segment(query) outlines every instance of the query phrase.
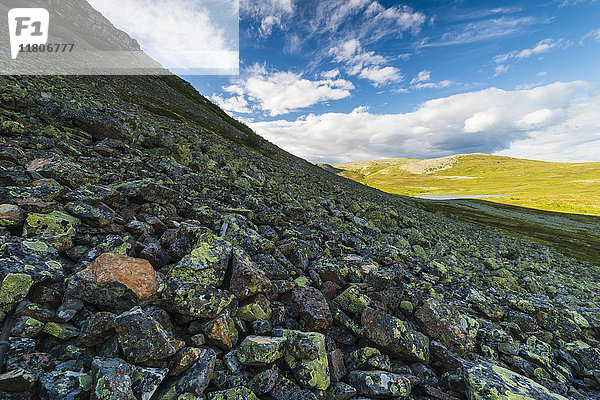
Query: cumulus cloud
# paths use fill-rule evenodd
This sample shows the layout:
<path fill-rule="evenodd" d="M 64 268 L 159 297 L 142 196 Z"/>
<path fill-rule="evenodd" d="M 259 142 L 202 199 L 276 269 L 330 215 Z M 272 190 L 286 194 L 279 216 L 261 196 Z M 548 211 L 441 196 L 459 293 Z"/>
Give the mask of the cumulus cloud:
<path fill-rule="evenodd" d="M 342 99 L 350 96 L 350 91 L 354 89 L 353 84 L 346 80 L 340 79 L 335 76 L 318 80 L 309 80 L 296 73 L 279 71 L 270 73 L 260 66 L 254 66 L 251 70 L 250 76 L 244 80 L 240 80 L 236 84 L 223 88 L 225 92 L 233 94 L 232 98 L 225 98 L 218 96 L 213 96 L 214 101 L 227 111 L 249 113 L 248 103 L 253 103 L 254 110 L 262 110 L 273 116 L 281 115 L 325 101 Z"/>
<path fill-rule="evenodd" d="M 416 75 L 411 81 L 411 89 L 415 90 L 434 89 L 447 88 L 458 84 L 455 81 L 445 80 L 438 82 L 431 82 L 431 71 L 423 70 Z"/>
<path fill-rule="evenodd" d="M 136 39 L 146 53 L 167 68 L 186 68 L 230 70 L 233 74 L 239 67 L 239 58 L 237 38 L 238 34 L 238 13 L 236 0 L 213 0 L 200 3 L 195 0 L 89 0 L 90 5 L 100 12 L 118 28 L 123 30 Z"/>
<path fill-rule="evenodd" d="M 596 42 L 596 43 L 600 42 L 600 27 L 599 29 L 593 30 L 585 34 L 581 39 L 579 43 L 580 45 L 584 45 L 584 44 Z"/>
<path fill-rule="evenodd" d="M 351 39 L 333 47 L 328 51 L 334 60 L 345 65 L 346 71 L 349 75 L 356 76 L 370 81 L 376 87 L 382 86 L 390 83 L 404 80 L 399 68 L 384 65 L 390 61 L 385 57 L 375 54 L 375 52 L 368 52 L 363 49 L 358 39 Z"/>
<path fill-rule="evenodd" d="M 550 51 L 554 49 L 561 49 L 567 48 L 570 44 L 569 40 L 562 39 L 556 40 L 550 38 L 539 41 L 533 48 L 524 49 L 519 51 L 514 51 L 494 57 L 494 60 L 498 63 L 504 63 L 511 59 L 521 59 L 528 58 L 535 55 L 539 55 Z"/>
<path fill-rule="evenodd" d="M 600 122 L 594 112 L 600 105 L 600 87 L 580 81 L 564 83 L 560 82 L 528 90 L 507 91 L 495 88 L 465 93 L 428 101 L 422 104 L 415 111 L 399 114 L 374 114 L 363 108 L 358 108 L 347 114 L 341 113 L 311 114 L 292 121 L 280 120 L 254 123 L 250 126 L 266 138 L 293 153 L 313 161 L 331 162 L 392 157 L 438 157 L 461 153 L 483 152 L 488 153 L 502 152 L 508 149 L 521 149 L 520 157 L 540 158 L 536 153 L 556 156 L 560 160 L 570 159 L 585 160 L 597 159 L 600 152 Z M 587 142 L 587 155 L 580 151 L 570 152 L 570 145 L 584 147 Z M 563 145 L 563 154 L 558 154 Z"/>

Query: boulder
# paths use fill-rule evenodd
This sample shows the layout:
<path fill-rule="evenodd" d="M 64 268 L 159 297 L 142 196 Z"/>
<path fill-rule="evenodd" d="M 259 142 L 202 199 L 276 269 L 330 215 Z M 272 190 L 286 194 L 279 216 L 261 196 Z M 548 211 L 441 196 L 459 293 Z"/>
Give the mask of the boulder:
<path fill-rule="evenodd" d="M 429 341 L 428 337 L 419 332 L 413 330 L 403 321 L 390 315 L 368 307 L 363 310 L 361 319 L 366 338 L 398 358 L 406 361 L 415 362 L 420 362 L 426 364 L 429 362 Z"/>
<path fill-rule="evenodd" d="M 77 273 L 69 281 L 67 291 L 68 295 L 72 296 L 102 307 L 121 310 L 144 302 L 156 294 L 160 284 L 155 271 L 147 260 L 130 257 L 119 253 L 103 253 L 84 270 Z"/>
<path fill-rule="evenodd" d="M 115 318 L 115 328 L 117 335 L 118 341 L 127 360 L 133 363 L 140 364 L 152 363 L 156 361 L 163 360 L 175 354 L 181 347 L 158 322 L 149 316 L 139 307 L 136 307 L 131 310 L 121 314 Z"/>
<path fill-rule="evenodd" d="M 348 376 L 348 381 L 351 386 L 354 387 L 359 394 L 373 398 L 405 398 L 410 395 L 412 386 L 410 379 L 404 376 L 383 371 L 352 371 Z"/>
<path fill-rule="evenodd" d="M 519 399 L 522 400 L 567 400 L 566 398 L 558 394 L 552 392 L 545 387 L 526 377 L 509 370 L 487 362 L 484 361 L 480 362 L 465 362 L 464 377 L 466 382 L 469 399 L 476 400 L 492 399 L 503 400 Z"/>

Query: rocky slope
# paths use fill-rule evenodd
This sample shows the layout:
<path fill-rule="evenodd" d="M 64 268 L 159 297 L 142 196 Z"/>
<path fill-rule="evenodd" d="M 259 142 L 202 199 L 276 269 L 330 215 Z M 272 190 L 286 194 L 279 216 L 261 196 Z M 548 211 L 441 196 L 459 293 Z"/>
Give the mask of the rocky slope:
<path fill-rule="evenodd" d="M 598 268 L 564 257 L 546 248 L 422 211 L 403 198 L 382 193 L 324 171 L 278 149 L 229 117 L 177 78 L 3 78 L 0 82 L 0 304 L 9 347 L 0 381 L 0 397 L 8 399 L 377 399 L 600 399 L 600 321 Z"/>

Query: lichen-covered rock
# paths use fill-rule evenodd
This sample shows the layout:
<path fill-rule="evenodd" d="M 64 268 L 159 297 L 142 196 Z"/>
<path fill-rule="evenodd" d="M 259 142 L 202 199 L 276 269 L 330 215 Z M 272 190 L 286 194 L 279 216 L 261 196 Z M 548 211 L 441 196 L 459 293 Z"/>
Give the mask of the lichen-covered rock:
<path fill-rule="evenodd" d="M 157 400 L 172 400 L 177 399 L 179 395 L 186 393 L 192 394 L 196 396 L 202 396 L 204 392 L 209 385 L 214 373 L 216 361 L 216 355 L 214 349 L 202 349 L 200 354 L 196 363 L 180 376 L 167 388 L 157 396 Z"/>
<path fill-rule="evenodd" d="M 22 316 L 15 320 L 11 332 L 11 336 L 25 337 L 32 338 L 37 337 L 41 333 L 44 328 L 44 323 L 34 318 L 26 316 Z"/>
<path fill-rule="evenodd" d="M 363 310 L 361 319 L 365 334 L 368 339 L 393 355 L 403 360 L 421 362 L 427 364 L 429 361 L 429 341 L 428 337 L 419 332 L 410 329 L 406 323 L 399 319 L 377 310 L 368 307 Z"/>
<path fill-rule="evenodd" d="M 346 400 L 352 398 L 357 394 L 357 390 L 353 387 L 345 383 L 341 382 L 336 382 L 330 386 L 327 392 L 327 400 Z"/>
<path fill-rule="evenodd" d="M 299 351 L 292 349 L 287 351 L 285 355 L 285 360 L 300 385 L 309 388 L 313 388 L 322 390 L 326 390 L 330 384 L 329 364 L 325 344 L 325 335 L 315 332 L 305 332 L 288 330 L 283 333 L 284 337 L 287 339 L 288 343 L 292 343 L 304 340 L 304 341 L 311 342 L 316 351 L 311 354 L 312 357 L 299 357 Z"/>
<path fill-rule="evenodd" d="M 292 311 L 291 315 L 304 321 L 307 329 L 313 331 L 319 331 L 324 330 L 330 326 L 333 321 L 333 317 L 326 299 L 318 289 L 311 287 L 306 287 L 293 289 L 289 295 L 289 301 Z"/>
<path fill-rule="evenodd" d="M 26 274 L 30 276 L 33 284 L 46 281 L 55 282 L 61 280 L 64 276 L 63 263 L 54 247 L 50 246 L 43 242 L 31 239 L 11 238 L 3 238 L 3 242 L 0 246 L 0 276 L 4 277 L 9 274 Z"/>
<path fill-rule="evenodd" d="M 354 387 L 359 394 L 375 398 L 405 398 L 410 395 L 412 386 L 410 379 L 404 376 L 383 371 L 352 371 L 348 376 L 348 380 L 351 386 Z"/>
<path fill-rule="evenodd" d="M 158 203 L 165 204 L 176 200 L 179 195 L 176 191 L 158 183 L 152 179 L 145 179 L 139 180 L 125 182 L 117 185 L 113 187 L 124 195 L 143 202 Z"/>
<path fill-rule="evenodd" d="M 57 338 L 63 340 L 67 340 L 79 336 L 80 332 L 75 326 L 67 324 L 61 324 L 53 322 L 48 322 L 44 327 L 43 332 L 44 332 Z"/>
<path fill-rule="evenodd" d="M 22 369 L 17 369 L 0 374 L 0 391 L 15 392 L 24 392 L 29 390 L 33 388 L 36 383 L 38 379 L 34 374 L 26 370 Z"/>
<path fill-rule="evenodd" d="M 179 345 L 173 340 L 169 334 L 159 323 L 149 316 L 148 317 L 140 307 L 136 307 L 131 310 L 120 315 L 115 320 L 115 328 L 118 340 L 124 354 L 127 360 L 133 363 L 140 364 L 151 363 L 155 361 L 163 360 L 175 354 L 179 349 Z"/>
<path fill-rule="evenodd" d="M 78 340 L 81 345 L 90 347 L 99 345 L 107 341 L 112 334 L 114 334 L 114 320 L 117 316 L 115 314 L 108 312 L 99 312 L 88 317 L 82 326 Z"/>
<path fill-rule="evenodd" d="M 259 295 L 239 307 L 237 314 L 237 317 L 245 321 L 267 320 L 271 318 L 272 314 L 272 309 L 271 304 L 267 298 L 264 295 L 260 294 Z"/>
<path fill-rule="evenodd" d="M 425 331 L 430 338 L 435 339 L 448 347 L 453 347 L 462 350 L 472 344 L 472 338 L 470 335 L 468 323 L 463 317 L 462 321 L 460 317 L 450 306 L 432 298 L 426 300 L 422 306 L 415 312 L 415 316 L 419 322 L 423 325 Z"/>
<path fill-rule="evenodd" d="M 45 234 L 75 236 L 77 228 L 81 223 L 79 219 L 60 211 L 54 211 L 48 214 L 37 214 L 33 213 L 28 215 L 23 226 L 23 236 L 28 237 Z"/>
<path fill-rule="evenodd" d="M 83 221 L 92 226 L 100 227 L 104 227 L 110 224 L 113 220 L 113 216 L 109 213 L 105 211 L 89 205 L 81 201 L 75 201 L 73 202 L 67 203 L 66 208 L 69 213 Z"/>
<path fill-rule="evenodd" d="M 84 270 L 79 272 L 70 278 L 67 290 L 68 295 L 72 296 L 102 307 L 120 310 L 128 308 L 141 303 L 150 298 L 156 293 L 159 287 L 159 281 L 155 271 L 147 260 L 130 257 L 116 253 L 103 253 Z"/>
<path fill-rule="evenodd" d="M 91 367 L 92 371 L 92 383 L 91 398 L 98 400 L 110 400 L 114 399 L 123 400 L 137 400 L 133 391 L 133 386 L 132 377 L 136 368 L 120 359 L 116 358 L 114 359 L 102 360 L 98 359 L 94 360 Z"/>
<path fill-rule="evenodd" d="M 180 375 L 192 366 L 199 358 L 203 352 L 201 349 L 192 347 L 186 347 L 181 350 L 172 357 L 169 361 L 169 375 L 176 376 Z"/>
<path fill-rule="evenodd" d="M 179 282 L 175 280 L 169 280 L 162 295 L 163 299 L 164 307 L 172 312 L 191 317 L 206 319 L 216 318 L 234 299 L 233 294 L 227 291 L 218 289 L 198 283 L 192 282 Z"/>
<path fill-rule="evenodd" d="M 9 204 L 0 204 L 0 227 L 12 228 L 19 227 L 23 224 L 24 218 L 24 214 L 23 210 L 19 207 L 15 205 Z"/>
<path fill-rule="evenodd" d="M 248 336 L 240 345 L 236 352 L 236 356 L 239 361 L 244 364 L 261 366 L 272 363 L 283 356 L 285 347 L 286 339 L 277 337 Z"/>
<path fill-rule="evenodd" d="M 40 378 L 40 393 L 43 398 L 50 400 L 57 400 L 61 399 L 68 400 L 85 400 L 89 399 L 92 384 L 92 380 L 89 374 L 67 370 L 56 370 L 43 374 Z"/>
<path fill-rule="evenodd" d="M 232 272 L 229 289 L 236 297 L 239 300 L 243 300 L 258 294 L 268 292 L 272 287 L 271 282 L 262 271 L 254 266 L 252 260 L 239 249 L 234 249 L 232 254 L 231 263 Z"/>
<path fill-rule="evenodd" d="M 49 202 L 54 200 L 61 194 L 62 188 L 41 186 L 28 187 L 10 186 L 6 187 L 0 186 L 0 202 L 3 203 L 19 204 L 22 202 L 38 201 Z"/>
<path fill-rule="evenodd" d="M 280 375 L 278 371 L 274 369 L 266 369 L 253 377 L 248 386 L 256 395 L 261 396 L 266 394 L 272 391 L 276 386 L 280 378 Z"/>
<path fill-rule="evenodd" d="M 17 304 L 27 296 L 32 285 L 33 281 L 31 276 L 23 273 L 10 273 L 5 276 L 0 287 L 0 307 L 3 311 L 8 312 Z"/>
<path fill-rule="evenodd" d="M 212 286 L 216 288 L 221 286 L 230 262 L 232 249 L 232 245 L 228 242 L 211 233 L 205 233 L 198 239 L 198 243 L 189 254 L 184 257 L 181 261 L 170 270 L 167 279 L 175 279 L 179 281 L 199 283 L 208 286 Z"/>
<path fill-rule="evenodd" d="M 351 285 L 338 296 L 333 300 L 344 310 L 353 314 L 360 314 L 366 307 L 370 305 L 371 301 L 367 296 L 362 293 L 355 285 Z"/>
<path fill-rule="evenodd" d="M 526 400 L 566 400 L 566 398 L 558 394 L 552 392 L 543 386 L 524 376 L 514 372 L 487 362 L 472 363 L 466 362 L 464 375 L 467 383 L 469 400 L 511 400 L 515 399 Z"/>
<path fill-rule="evenodd" d="M 207 393 L 207 400 L 259 400 L 252 390 L 244 386 L 240 386 L 235 388 L 227 389 L 222 391 Z"/>

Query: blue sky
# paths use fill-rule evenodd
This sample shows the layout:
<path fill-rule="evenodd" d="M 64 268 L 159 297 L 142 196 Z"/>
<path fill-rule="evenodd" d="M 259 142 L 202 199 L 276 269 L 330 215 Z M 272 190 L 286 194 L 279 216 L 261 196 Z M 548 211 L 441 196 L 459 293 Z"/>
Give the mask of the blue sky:
<path fill-rule="evenodd" d="M 600 161 L 600 0 L 551 0 L 543 2 L 485 1 L 286 0 L 240 0 L 240 76 L 185 76 L 198 90 L 272 142 L 293 153 L 314 162 L 332 162 L 399 157 L 430 158 L 462 153 L 482 152 L 553 161 Z"/>

